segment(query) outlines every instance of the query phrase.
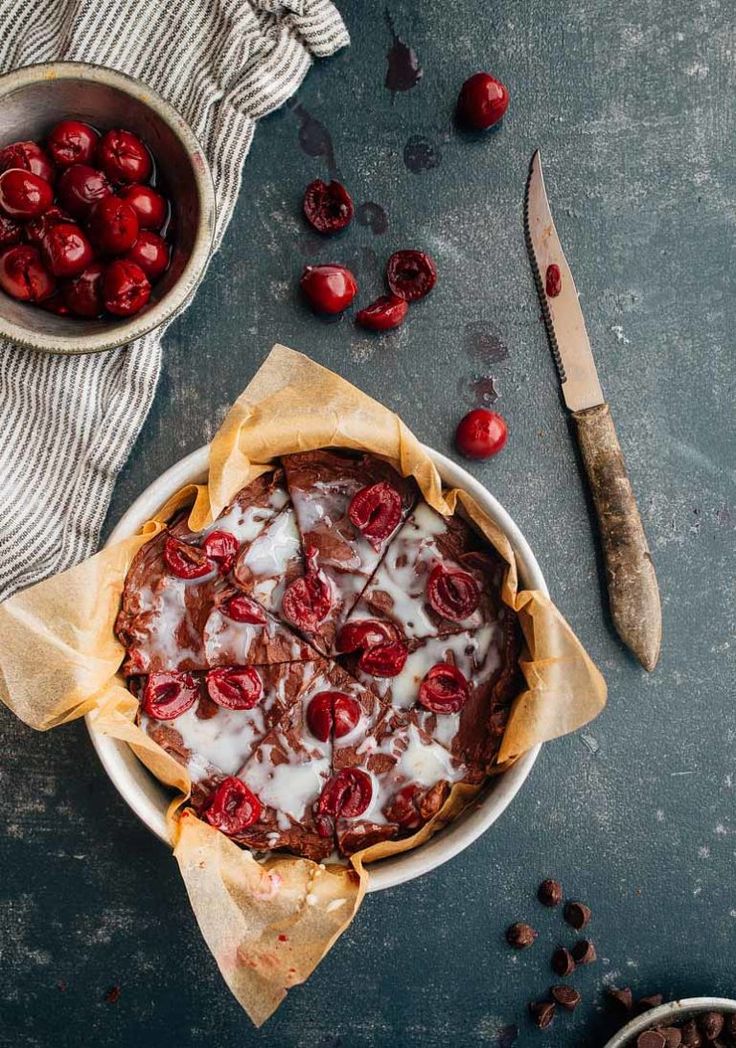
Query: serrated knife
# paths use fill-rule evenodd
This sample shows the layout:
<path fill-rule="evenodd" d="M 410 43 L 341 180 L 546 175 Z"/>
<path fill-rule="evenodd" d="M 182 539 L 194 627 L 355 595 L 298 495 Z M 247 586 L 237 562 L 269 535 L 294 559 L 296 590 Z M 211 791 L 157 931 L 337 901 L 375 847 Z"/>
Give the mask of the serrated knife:
<path fill-rule="evenodd" d="M 595 507 L 605 563 L 611 614 L 618 634 L 648 672 L 654 669 L 658 660 L 661 641 L 661 609 L 657 581 L 644 530 L 608 406 L 602 392 L 575 285 L 553 221 L 545 188 L 539 150 L 532 157 L 526 191 L 524 213 L 527 244 L 552 352 L 557 366 L 565 402 L 573 416 L 582 460 Z"/>

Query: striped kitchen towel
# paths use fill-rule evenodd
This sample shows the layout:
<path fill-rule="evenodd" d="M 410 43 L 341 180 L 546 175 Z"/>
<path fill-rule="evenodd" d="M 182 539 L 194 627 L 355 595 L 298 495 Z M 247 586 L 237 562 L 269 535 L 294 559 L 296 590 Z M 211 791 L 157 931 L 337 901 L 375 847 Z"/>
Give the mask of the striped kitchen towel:
<path fill-rule="evenodd" d="M 218 247 L 231 217 L 240 188 L 242 164 L 251 144 L 256 119 L 278 107 L 297 90 L 314 57 L 327 57 L 350 42 L 345 26 L 333 3 L 321 0 L 34 0 L 30 18 L 28 0 L 2 0 L 0 7 L 0 72 L 52 60 L 85 61 L 112 67 L 142 80 L 169 101 L 190 124 L 208 156 L 215 184 L 218 211 L 215 243 Z M 37 354 L 0 343 L 0 598 L 75 564 L 95 550 L 116 477 L 129 453 L 153 401 L 160 368 L 162 328 L 121 349 L 103 354 L 69 358 Z"/>

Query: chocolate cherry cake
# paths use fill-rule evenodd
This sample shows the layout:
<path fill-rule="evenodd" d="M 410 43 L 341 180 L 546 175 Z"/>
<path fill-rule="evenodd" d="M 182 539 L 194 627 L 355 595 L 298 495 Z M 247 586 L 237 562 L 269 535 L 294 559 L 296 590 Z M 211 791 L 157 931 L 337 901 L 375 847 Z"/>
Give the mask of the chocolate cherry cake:
<path fill-rule="evenodd" d="M 413 834 L 439 811 L 454 783 L 480 784 L 490 772 L 519 683 L 520 631 L 515 613 L 500 600 L 505 564 L 488 542 L 461 516 L 441 517 L 422 500 L 416 484 L 376 457 L 329 450 L 286 455 L 280 464 L 242 489 L 210 527 L 191 533 L 184 512 L 139 550 L 127 575 L 115 632 L 127 651 L 122 670 L 139 701 L 139 726 L 190 773 L 193 805 L 199 816 L 241 844 L 257 851 L 282 850 L 318 861 Z"/>

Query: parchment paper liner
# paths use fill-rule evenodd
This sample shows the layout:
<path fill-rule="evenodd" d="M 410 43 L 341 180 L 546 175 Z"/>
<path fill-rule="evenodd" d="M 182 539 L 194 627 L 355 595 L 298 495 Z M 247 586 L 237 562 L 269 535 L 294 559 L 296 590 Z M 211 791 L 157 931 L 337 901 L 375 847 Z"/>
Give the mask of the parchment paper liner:
<path fill-rule="evenodd" d="M 414 436 L 394 413 L 305 356 L 277 345 L 229 412 L 211 445 L 208 485 L 190 485 L 176 494 L 138 536 L 109 547 L 71 570 L 33 586 L 0 605 L 0 697 L 24 722 L 42 731 L 90 712 L 96 730 L 126 741 L 160 780 L 181 791 L 168 812 L 175 854 L 200 928 L 230 989 L 257 1026 L 274 1012 L 290 987 L 304 981 L 351 920 L 363 899 L 368 877 L 364 864 L 417 846 L 457 815 L 478 789 L 456 784 L 439 814 L 410 839 L 378 844 L 353 857 L 353 867 L 325 866 L 291 856 L 258 860 L 185 809 L 190 787 L 187 772 L 135 725 L 136 702 L 117 673 L 125 652 L 112 633 L 125 577 L 134 554 L 176 509 L 192 503 L 190 526 L 197 531 L 213 520 L 240 488 L 271 467 L 270 462 L 282 454 L 331 446 L 371 452 L 393 463 L 404 475 L 414 475 L 429 505 L 448 515 L 459 505 L 509 563 L 502 599 L 517 610 L 527 646 L 520 663 L 527 687 L 514 701 L 495 770 L 499 771 L 535 744 L 572 731 L 594 718 L 605 704 L 606 684 L 572 631 L 550 600 L 537 591 L 519 591 L 515 558 L 508 540 L 468 494 L 457 490 L 443 493 L 439 473 Z"/>

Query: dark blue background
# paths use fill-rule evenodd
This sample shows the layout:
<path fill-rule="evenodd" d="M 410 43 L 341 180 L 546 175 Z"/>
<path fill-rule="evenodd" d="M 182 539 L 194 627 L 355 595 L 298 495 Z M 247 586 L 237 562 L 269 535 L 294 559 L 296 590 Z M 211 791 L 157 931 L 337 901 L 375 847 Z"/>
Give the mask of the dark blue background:
<path fill-rule="evenodd" d="M 469 850 L 429 877 L 368 899 L 358 917 L 305 987 L 296 988 L 271 1022 L 257 1033 L 228 993 L 197 931 L 175 863 L 116 796 L 78 723 L 40 737 L 1 711 L 0 1045 L 184 1046 L 445 1047 L 498 1046 L 504 1026 L 519 1023 L 519 1045 L 598 1046 L 606 1039 L 602 985 L 629 984 L 639 993 L 733 995 L 736 922 L 734 787 L 734 468 L 733 287 L 735 110 L 733 7 L 724 0 L 589 0 L 583 5 L 556 0 L 392 2 L 397 33 L 415 48 L 425 74 L 413 91 L 392 97 L 383 84 L 391 37 L 380 5 L 351 0 L 342 5 L 354 40 L 350 50 L 312 70 L 298 102 L 331 132 L 338 169 L 358 201 L 375 200 L 387 209 L 390 228 L 380 237 L 357 224 L 339 241 L 316 242 L 299 219 L 300 193 L 326 166 L 299 149 L 297 116 L 287 108 L 262 122 L 247 164 L 237 214 L 193 306 L 169 331 L 157 402 L 116 490 L 109 523 L 164 469 L 209 438 L 275 340 L 303 350 L 400 412 L 420 438 L 447 453 L 458 417 L 475 403 L 478 379 L 494 378 L 511 435 L 504 455 L 472 470 L 516 517 L 538 557 L 552 593 L 608 679 L 609 707 L 588 730 L 546 747 L 526 787 L 501 821 Z M 599 583 L 600 566 L 587 505 L 522 242 L 521 201 L 528 159 L 541 146 L 553 210 L 579 286 L 603 385 L 612 406 L 659 574 L 664 614 L 663 658 L 652 677 L 639 670 L 612 634 Z M 378 340 L 355 330 L 349 318 L 328 326 L 306 312 L 295 290 L 305 260 L 346 261 L 356 269 L 363 302 L 380 292 L 387 254 L 404 245 L 427 249 L 439 263 L 439 285 L 397 334 Z M 552 982 L 547 960 L 554 945 L 572 938 L 559 913 L 541 910 L 535 885 L 550 874 L 591 905 L 599 963 L 575 975 L 585 1003 L 543 1034 L 531 1027 L 524 1008 Z M 460 138 L 450 122 L 455 95 L 465 76 L 486 67 L 508 83 L 513 101 L 502 130 L 483 139 Z M 527 917 L 541 932 L 534 948 L 518 955 L 503 944 L 504 926 Z M 414 174 L 403 161 L 405 143 L 423 135 L 439 164 Z M 111 985 L 122 988 L 116 1005 L 103 1000 Z"/>

